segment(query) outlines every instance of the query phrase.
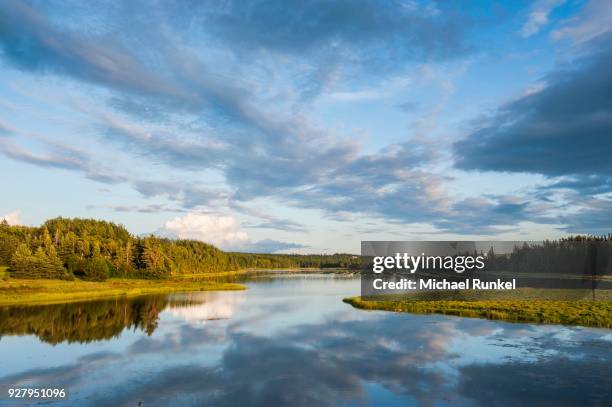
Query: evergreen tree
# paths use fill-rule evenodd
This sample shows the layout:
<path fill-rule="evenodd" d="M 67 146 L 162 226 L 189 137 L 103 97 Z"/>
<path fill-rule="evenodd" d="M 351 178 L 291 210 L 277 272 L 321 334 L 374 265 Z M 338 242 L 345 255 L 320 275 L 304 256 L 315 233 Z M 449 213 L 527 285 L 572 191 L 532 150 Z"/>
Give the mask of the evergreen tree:
<path fill-rule="evenodd" d="M 11 264 L 11 270 L 14 277 L 19 278 L 27 278 L 29 272 L 34 264 L 34 260 L 30 249 L 25 243 L 21 243 L 17 248 L 15 252 L 12 257 Z"/>

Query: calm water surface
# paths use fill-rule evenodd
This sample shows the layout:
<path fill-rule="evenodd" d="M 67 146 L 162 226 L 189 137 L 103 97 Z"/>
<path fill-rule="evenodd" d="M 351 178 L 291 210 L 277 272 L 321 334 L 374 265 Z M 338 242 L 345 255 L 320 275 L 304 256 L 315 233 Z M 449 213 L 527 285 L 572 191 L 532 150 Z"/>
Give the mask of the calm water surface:
<path fill-rule="evenodd" d="M 245 292 L 208 292 L 48 306 L 0 308 L 0 384 L 68 387 L 70 398 L 52 405 L 135 406 L 140 399 L 144 406 L 164 405 L 257 406 L 360 406 L 367 405 L 402 406 L 474 406 L 610 406 L 612 402 L 612 330 L 510 323 L 434 315 L 417 315 L 359 311 L 340 301 L 344 297 L 359 294 L 359 280 L 326 276 L 293 276 L 250 282 Z"/>

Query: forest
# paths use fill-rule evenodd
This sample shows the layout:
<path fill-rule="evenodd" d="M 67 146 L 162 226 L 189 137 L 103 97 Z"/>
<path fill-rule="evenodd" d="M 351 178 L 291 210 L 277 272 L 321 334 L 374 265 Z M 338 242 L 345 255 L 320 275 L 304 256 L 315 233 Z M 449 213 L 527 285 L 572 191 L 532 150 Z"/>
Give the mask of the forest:
<path fill-rule="evenodd" d="M 595 276 L 610 275 L 612 252 L 612 235 L 596 236 L 577 235 L 555 240 L 546 240 L 542 242 L 525 242 L 521 245 L 515 247 L 511 253 L 501 255 L 495 254 L 492 247 L 487 254 L 487 270 L 502 270 L 516 273 L 519 272 Z"/>
<path fill-rule="evenodd" d="M 14 278 L 79 279 L 95 281 L 103 281 L 110 277 L 159 279 L 184 274 L 214 273 L 250 269 L 334 268 L 359 268 L 361 262 L 358 256 L 346 254 L 319 255 L 277 254 L 260 254 L 225 252 L 209 244 L 200 241 L 162 238 L 154 236 L 140 237 L 130 234 L 124 226 L 101 220 L 58 217 L 48 220 L 38 227 L 22 226 L 12 226 L 3 220 L 0 224 L 0 266 L 8 266 L 8 275 Z"/>

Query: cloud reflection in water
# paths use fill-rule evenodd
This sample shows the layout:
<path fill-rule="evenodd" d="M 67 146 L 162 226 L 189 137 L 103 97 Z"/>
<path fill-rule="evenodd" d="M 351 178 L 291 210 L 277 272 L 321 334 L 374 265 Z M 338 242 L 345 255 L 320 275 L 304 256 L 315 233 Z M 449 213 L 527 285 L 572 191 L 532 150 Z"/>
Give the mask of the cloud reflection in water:
<path fill-rule="evenodd" d="M 341 304 L 339 295 L 328 295 L 349 282 L 289 281 L 276 284 L 260 284 L 245 293 L 221 293 L 190 298 L 171 297 L 169 308 L 159 317 L 159 326 L 151 336 L 141 333 L 124 347 L 111 353 L 96 353 L 77 359 L 75 363 L 48 369 L 35 368 L 5 376 L 0 382 L 20 383 L 26 380 L 45 384 L 58 377 L 75 390 L 70 401 L 73 405 L 132 405 L 137 400 L 144 400 L 145 405 L 291 406 L 383 405 L 396 402 L 406 405 L 541 405 L 562 406 L 605 405 L 612 395 L 612 337 L 609 330 L 521 324 L 433 315 L 416 315 L 358 311 Z"/>

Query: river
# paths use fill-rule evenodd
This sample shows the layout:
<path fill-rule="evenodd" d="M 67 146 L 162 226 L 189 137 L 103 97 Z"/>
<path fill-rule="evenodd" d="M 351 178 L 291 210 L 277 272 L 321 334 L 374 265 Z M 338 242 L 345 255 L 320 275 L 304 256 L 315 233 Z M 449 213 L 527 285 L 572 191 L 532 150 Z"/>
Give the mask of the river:
<path fill-rule="evenodd" d="M 612 399 L 612 330 L 550 325 L 519 324 L 437 315 L 420 315 L 356 310 L 341 301 L 343 297 L 359 295 L 359 279 L 325 275 L 293 275 L 249 281 L 247 291 L 187 293 L 47 306 L 0 308 L 0 385 L 5 386 L 60 387 L 67 389 L 68 397 L 50 405 L 136 406 L 140 400 L 143 406 L 169 405 L 184 406 L 447 406 L 609 406 Z M 4 395 L 0 395 L 0 405 L 14 405 Z"/>

